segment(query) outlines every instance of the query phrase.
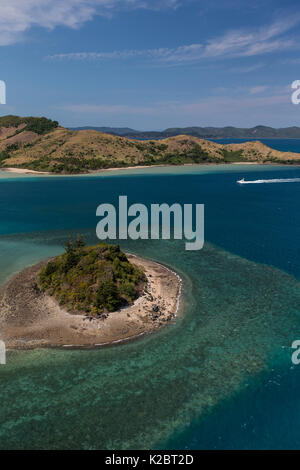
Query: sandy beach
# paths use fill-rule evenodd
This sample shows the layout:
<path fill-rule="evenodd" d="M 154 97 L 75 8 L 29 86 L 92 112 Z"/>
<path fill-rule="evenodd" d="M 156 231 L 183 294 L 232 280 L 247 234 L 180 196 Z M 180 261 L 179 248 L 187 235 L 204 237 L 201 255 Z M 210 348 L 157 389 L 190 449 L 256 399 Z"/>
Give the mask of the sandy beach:
<path fill-rule="evenodd" d="M 6 168 L 4 167 L 0 169 L 3 171 L 20 174 L 37 174 L 48 175 L 52 173 L 47 172 L 37 171 L 28 169 L 18 168 Z"/>
<path fill-rule="evenodd" d="M 73 174 L 71 175 L 63 173 L 59 174 L 48 172 L 38 171 L 21 168 L 12 168 L 14 167 L 8 168 L 2 167 L 1 170 L 6 172 L 26 175 L 27 174 L 43 175 L 60 176 L 82 176 L 87 175 L 104 173 L 114 171 L 141 169 L 159 167 L 164 167 L 169 165 L 135 165 L 137 166 L 121 167 L 115 167 L 102 169 L 92 170 L 82 173 Z M 185 166 L 190 164 L 180 165 L 181 166 Z"/>
<path fill-rule="evenodd" d="M 68 348 L 77 347 L 93 348 L 130 340 L 152 332 L 174 320 L 178 309 L 181 290 L 181 280 L 178 275 L 163 265 L 128 254 L 128 259 L 135 264 L 144 267 L 148 282 L 147 286 L 143 295 L 137 299 L 133 305 L 108 314 L 107 319 L 100 319 L 82 315 L 75 315 L 68 312 L 59 306 L 55 299 L 41 292 L 38 287 L 38 274 L 40 270 L 49 260 L 40 263 L 24 270 L 11 278 L 1 290 L 0 301 L 0 338 L 5 341 L 7 349 L 32 349 L 40 347 L 63 347 Z"/>
<path fill-rule="evenodd" d="M 145 169 L 150 168 L 169 167 L 173 169 L 174 165 L 140 165 L 125 167 L 117 167 L 86 171 L 88 172 L 69 175 L 70 174 L 59 174 L 48 172 L 38 171 L 20 168 L 1 168 L 1 171 L 23 175 L 48 175 L 57 177 L 58 176 L 74 176 L 95 175 L 103 173 L 118 171 Z M 219 166 L 224 163 L 214 164 L 216 163 L 195 164 L 191 163 L 187 163 L 182 165 L 176 165 L 177 167 L 194 166 Z M 225 165 L 256 165 L 262 163 L 254 162 L 237 162 L 229 164 L 228 163 Z"/>

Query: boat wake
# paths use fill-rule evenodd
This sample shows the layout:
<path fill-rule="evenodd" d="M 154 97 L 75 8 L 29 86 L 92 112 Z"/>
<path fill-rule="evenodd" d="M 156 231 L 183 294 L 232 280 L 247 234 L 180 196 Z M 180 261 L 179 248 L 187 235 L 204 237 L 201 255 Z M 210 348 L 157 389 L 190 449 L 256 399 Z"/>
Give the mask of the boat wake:
<path fill-rule="evenodd" d="M 255 184 L 274 183 L 295 183 L 300 182 L 300 178 L 295 178 L 277 179 L 269 179 L 265 180 L 261 179 L 262 180 L 253 180 L 245 181 L 244 177 L 243 179 L 237 181 L 237 183 L 242 184 Z"/>

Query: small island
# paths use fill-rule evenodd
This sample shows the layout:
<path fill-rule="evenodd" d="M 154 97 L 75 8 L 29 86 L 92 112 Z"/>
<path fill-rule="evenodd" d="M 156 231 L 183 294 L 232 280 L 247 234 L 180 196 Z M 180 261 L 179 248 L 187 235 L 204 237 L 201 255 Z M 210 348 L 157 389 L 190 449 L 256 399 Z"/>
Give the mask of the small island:
<path fill-rule="evenodd" d="M 177 312 L 181 286 L 181 280 L 178 275 L 163 265 L 122 252 L 119 246 L 101 242 L 95 246 L 87 247 L 81 237 L 70 239 L 66 245 L 65 253 L 57 257 L 46 260 L 24 270 L 11 278 L 3 288 L 0 297 L 0 327 L 2 338 L 9 349 L 31 349 L 39 347 L 98 347 L 133 339 L 156 330 L 174 319 Z"/>

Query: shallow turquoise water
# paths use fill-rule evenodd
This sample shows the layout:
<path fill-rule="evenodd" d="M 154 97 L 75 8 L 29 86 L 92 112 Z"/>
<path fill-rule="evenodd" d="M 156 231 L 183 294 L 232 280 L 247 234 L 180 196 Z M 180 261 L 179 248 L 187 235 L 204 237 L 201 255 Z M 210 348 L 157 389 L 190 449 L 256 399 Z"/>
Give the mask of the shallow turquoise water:
<path fill-rule="evenodd" d="M 235 181 L 249 172 L 254 179 L 264 171 L 264 177 L 299 177 L 300 169 L 244 168 L 239 167 L 218 171 L 176 171 L 142 175 L 110 175 L 106 177 L 3 179 L 0 184 L 0 240 L 1 260 L 0 283 L 23 267 L 60 252 L 69 232 L 84 233 L 89 242 L 94 242 L 96 221 L 95 209 L 102 202 L 116 202 L 118 194 L 127 194 L 131 202 L 204 202 L 206 206 L 206 241 L 205 250 L 198 252 L 186 252 L 181 241 L 122 242 L 123 248 L 163 262 L 177 270 L 184 278 L 184 293 L 181 311 L 176 323 L 153 335 L 129 344 L 92 351 L 75 351 L 43 350 L 31 352 L 12 352 L 8 354 L 8 364 L 0 369 L 0 448 L 200 448 L 226 448 L 299 447 L 299 421 L 291 418 L 299 415 L 299 406 L 296 399 L 299 382 L 299 368 L 292 367 L 290 345 L 299 334 L 300 289 L 300 263 L 298 245 L 300 226 L 298 206 L 300 185 L 255 185 L 248 189 L 237 186 Z M 279 402 L 284 412 L 277 414 Z"/>

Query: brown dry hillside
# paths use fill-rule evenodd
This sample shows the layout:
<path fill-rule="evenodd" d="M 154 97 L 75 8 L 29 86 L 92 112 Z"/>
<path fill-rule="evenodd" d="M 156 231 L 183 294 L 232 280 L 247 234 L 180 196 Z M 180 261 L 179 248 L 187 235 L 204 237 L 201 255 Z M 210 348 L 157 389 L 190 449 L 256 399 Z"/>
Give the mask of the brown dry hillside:
<path fill-rule="evenodd" d="M 300 154 L 276 151 L 258 141 L 235 144 L 222 145 L 195 137 L 183 135 L 172 137 L 157 141 L 144 141 L 134 140 L 90 130 L 72 131 L 59 126 L 57 122 L 41 118 L 21 118 L 13 116 L 6 116 L 0 119 L 0 164 L 3 168 L 16 167 L 58 173 L 81 173 L 104 168 L 165 164 L 179 165 L 189 163 L 220 163 L 243 162 L 248 161 L 262 163 L 300 163 Z"/>

